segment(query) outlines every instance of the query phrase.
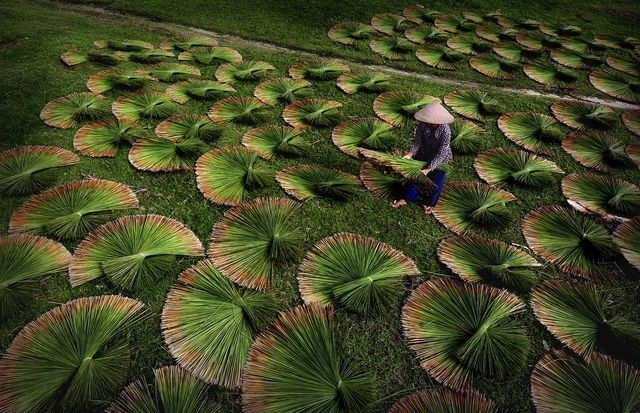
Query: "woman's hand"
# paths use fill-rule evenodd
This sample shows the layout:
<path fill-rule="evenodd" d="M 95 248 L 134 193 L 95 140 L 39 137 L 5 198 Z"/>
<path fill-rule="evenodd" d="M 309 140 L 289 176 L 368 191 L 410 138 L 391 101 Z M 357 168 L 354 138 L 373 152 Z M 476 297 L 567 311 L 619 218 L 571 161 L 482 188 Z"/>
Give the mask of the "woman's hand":
<path fill-rule="evenodd" d="M 410 152 L 408 152 L 404 154 L 403 159 L 411 159 L 412 155 L 412 153 Z"/>
<path fill-rule="evenodd" d="M 431 171 L 431 169 L 429 168 L 424 168 L 426 169 L 422 169 L 421 171 L 425 176 L 429 174 Z"/>

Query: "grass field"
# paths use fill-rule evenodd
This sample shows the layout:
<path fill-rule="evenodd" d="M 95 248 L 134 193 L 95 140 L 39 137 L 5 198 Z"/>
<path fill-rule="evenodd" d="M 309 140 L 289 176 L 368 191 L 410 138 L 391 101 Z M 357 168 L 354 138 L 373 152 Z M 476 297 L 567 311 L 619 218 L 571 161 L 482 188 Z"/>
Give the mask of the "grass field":
<path fill-rule="evenodd" d="M 60 54 L 73 47 L 88 49 L 96 39 L 140 39 L 156 44 L 185 35 L 169 25 L 143 22 L 134 18 L 115 18 L 95 13 L 79 14 L 38 2 L 20 0 L 0 4 L 0 59 L 4 62 L 0 84 L 3 98 L 0 102 L 0 149 L 5 150 L 20 145 L 51 145 L 73 150 L 72 140 L 75 130 L 50 129 L 37 117 L 48 101 L 73 92 L 86 90 L 85 81 L 102 67 L 87 63 L 70 69 L 59 61 Z M 370 52 L 336 47 L 326 38 L 326 30 L 338 21 L 368 20 L 374 13 L 398 10 L 410 3 L 397 0 L 353 3 L 321 1 L 309 2 L 294 7 L 284 2 L 218 2 L 214 8 L 206 1 L 159 1 L 128 2 L 117 0 L 97 3 L 120 10 L 294 47 L 369 62 L 382 62 Z M 303 204 L 294 220 L 305 237 L 294 258 L 278 276 L 274 289 L 280 310 L 302 303 L 296 284 L 296 268 L 306 251 L 319 239 L 338 232 L 352 232 L 375 238 L 400 250 L 417 263 L 422 275 L 410 281 L 409 291 L 431 277 L 452 274 L 436 259 L 436 246 L 451 233 L 415 204 L 396 210 L 364 189 L 344 202 L 313 200 Z M 399 318 L 402 303 L 398 302 L 395 311 L 368 318 L 337 308 L 337 331 L 339 344 L 348 358 L 376 375 L 377 404 L 374 411 L 385 411 L 401 396 L 419 389 L 439 386 L 419 365 L 414 354 L 406 344 Z M 161 214 L 183 222 L 207 245 L 212 227 L 227 209 L 210 203 L 197 189 L 194 171 L 179 173 L 140 173 L 129 164 L 126 151 L 121 151 L 116 158 L 92 158 L 81 156 L 80 164 L 64 169 L 56 184 L 91 176 L 121 182 L 139 190 L 140 213 Z M 511 1 L 441 3 L 441 11 L 458 11 L 469 8 L 487 11 L 498 9 L 511 14 L 584 26 L 590 31 L 638 35 L 638 7 L 631 2 L 590 3 L 577 11 L 572 0 L 531 4 Z M 154 285 L 126 294 L 145 303 L 151 315 L 131 334 L 132 362 L 127 383 L 141 376 L 152 378 L 152 369 L 173 363 L 161 335 L 159 320 L 165 297 L 180 272 L 195 263 L 195 259 L 181 259 Z M 530 308 L 520 320 L 526 327 L 531 346 L 526 369 L 499 381 L 477 375 L 475 386 L 507 412 L 533 412 L 528 379 L 533 366 L 548 349 L 562 346 L 536 321 Z M 66 276 L 60 274 L 46 278 L 25 310 L 0 323 L 0 353 L 4 351 L 22 327 L 42 313 L 73 298 L 121 292 L 102 278 L 72 289 Z M 527 212 L 543 205 L 562 204 L 565 200 L 558 185 L 534 190 L 508 185 L 504 187 L 519 198 L 509 206 L 514 219 L 508 227 L 484 233 L 493 238 L 526 245 L 519 223 Z M 302 159 L 277 159 L 269 163 L 274 172 L 298 163 L 322 165 L 358 175 L 361 162 L 344 155 L 331 142 L 331 129 L 311 129 L 306 135 L 314 149 Z M 335 87 L 335 81 L 313 81 L 313 95 L 342 102 L 344 118 L 373 116 L 372 103 L 377 94 L 357 93 L 348 97 Z M 622 276 L 616 285 L 604 287 L 617 309 L 640 322 L 640 298 L 636 278 Z M 271 52 L 222 38 L 220 43 L 238 50 L 246 60 L 265 60 L 276 67 L 274 76 L 286 76 L 288 67 L 300 60 L 297 56 Z M 492 96 L 506 104 L 509 112 L 530 111 L 550 114 L 550 99 L 495 92 Z M 459 87 L 397 76 L 392 82 L 391 89 L 420 91 L 440 98 Z M 455 155 L 447 178 L 451 181 L 478 181 L 473 166 L 474 155 Z M 230 124 L 210 148 L 237 145 L 249 127 Z M 0 229 L 5 233 L 11 215 L 28 197 L 3 197 L 0 201 Z M 486 121 L 486 147 L 515 147 L 497 128 L 494 116 Z M 558 146 L 553 149 L 552 159 L 567 173 L 586 170 Z M 239 393 L 215 387 L 212 391 L 227 411 L 240 411 Z M 206 113 L 212 102 L 194 102 L 181 108 L 186 113 Z M 274 180 L 256 195 L 287 197 Z M 628 168 L 614 174 L 631 182 L 640 182 L 640 171 Z M 399 129 L 400 149 L 408 147 L 413 126 Z M 238 95 L 251 97 L 256 81 L 237 84 Z M 548 263 L 541 271 L 543 278 L 567 277 Z M 283 124 L 280 114 L 284 104 L 270 110 L 270 123 Z M 633 138 L 620 123 L 612 133 L 630 142 Z M 215 67 L 200 66 L 204 78 L 214 79 Z M 485 81 L 482 76 L 469 72 L 450 75 Z M 523 77 L 512 83 L 529 87 L 534 84 Z M 64 242 L 72 252 L 77 242 Z M 576 12 L 593 21 L 581 21 Z M 402 66 L 413 70 L 419 66 L 409 64 Z"/>
<path fill-rule="evenodd" d="M 452 71 L 440 70 L 430 67 L 413 58 L 406 61 L 392 61 L 381 57 L 370 50 L 367 40 L 352 46 L 340 45 L 330 41 L 326 32 L 337 23 L 351 21 L 369 23 L 373 15 L 386 12 L 401 14 L 403 9 L 417 2 L 398 0 L 352 1 L 336 3 L 328 0 L 310 2 L 218 1 L 213 8 L 207 1 L 175 1 L 149 0 L 133 2 L 121 0 L 63 0 L 78 3 L 93 4 L 113 10 L 142 15 L 157 19 L 263 41 L 329 56 L 336 56 L 433 74 L 443 77 L 462 79 L 491 84 L 548 90 L 553 88 L 536 83 L 519 70 L 515 81 L 488 78 L 473 70 L 464 61 L 459 70 Z M 639 37 L 640 9 L 636 2 L 624 0 L 605 2 L 586 2 L 577 8 L 575 2 L 570 0 L 527 3 L 507 0 L 477 1 L 465 0 L 461 2 L 440 1 L 429 3 L 428 8 L 459 16 L 464 9 L 485 13 L 499 11 L 508 16 L 522 16 L 543 22 L 571 25 L 577 25 L 583 29 L 585 37 L 606 33 Z M 580 77 L 565 93 L 577 93 L 589 96 L 605 96 L 589 84 L 585 71 L 579 71 Z"/>

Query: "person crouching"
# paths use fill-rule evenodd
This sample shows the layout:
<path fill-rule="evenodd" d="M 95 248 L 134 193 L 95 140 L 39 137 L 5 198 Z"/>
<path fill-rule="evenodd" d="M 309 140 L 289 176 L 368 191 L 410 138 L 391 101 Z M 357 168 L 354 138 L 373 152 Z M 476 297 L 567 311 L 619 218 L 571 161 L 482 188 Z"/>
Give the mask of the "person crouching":
<path fill-rule="evenodd" d="M 432 209 L 436 204 L 444 188 L 446 173 L 442 170 L 436 169 L 439 165 L 450 162 L 453 158 L 450 146 L 451 132 L 448 124 L 454 121 L 453 116 L 437 101 L 424 107 L 413 115 L 418 122 L 411 147 L 404 157 L 427 162 L 422 172 L 433 181 L 437 188 L 431 194 L 421 194 L 414 184 L 408 181 L 405 187 L 405 194 L 402 199 L 394 200 L 390 205 L 394 207 L 405 205 L 409 202 L 414 203 L 422 203 L 425 213 L 430 214 Z"/>

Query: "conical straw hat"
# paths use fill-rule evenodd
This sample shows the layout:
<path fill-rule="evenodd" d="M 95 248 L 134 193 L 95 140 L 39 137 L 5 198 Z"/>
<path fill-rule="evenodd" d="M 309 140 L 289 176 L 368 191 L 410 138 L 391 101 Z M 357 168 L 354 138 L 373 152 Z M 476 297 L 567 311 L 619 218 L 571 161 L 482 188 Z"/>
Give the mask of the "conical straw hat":
<path fill-rule="evenodd" d="M 433 124 L 448 124 L 453 122 L 454 118 L 440 103 L 434 102 L 424 107 L 414 114 L 415 119 L 422 122 Z"/>

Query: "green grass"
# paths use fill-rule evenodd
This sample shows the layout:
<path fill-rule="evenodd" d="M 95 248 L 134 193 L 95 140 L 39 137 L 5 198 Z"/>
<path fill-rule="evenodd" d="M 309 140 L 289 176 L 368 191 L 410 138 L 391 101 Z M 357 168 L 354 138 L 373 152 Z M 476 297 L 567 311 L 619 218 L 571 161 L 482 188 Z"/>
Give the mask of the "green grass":
<path fill-rule="evenodd" d="M 167 26 L 132 19 L 98 16 L 88 17 L 62 10 L 53 10 L 43 4 L 17 0 L 0 6 L 3 23 L 0 27 L 0 58 L 4 63 L 0 82 L 3 98 L 0 102 L 0 149 L 5 149 L 24 144 L 53 145 L 71 149 L 74 131 L 49 128 L 37 117 L 41 109 L 51 99 L 76 91 L 85 91 L 86 78 L 103 68 L 88 63 L 69 70 L 59 61 L 59 55 L 71 47 L 89 48 L 93 40 L 135 38 L 155 43 L 180 35 Z M 296 284 L 296 269 L 304 254 L 315 242 L 336 232 L 352 232 L 375 238 L 400 250 L 416 262 L 423 275 L 412 280 L 411 290 L 435 274 L 449 274 L 437 260 L 435 252 L 438 242 L 451 234 L 432 217 L 424 215 L 419 206 L 412 205 L 396 210 L 365 190 L 344 202 L 314 200 L 304 203 L 295 220 L 305 235 L 296 257 L 277 277 L 273 290 L 281 310 L 301 303 Z M 403 338 L 399 304 L 396 310 L 376 317 L 365 317 L 341 309 L 337 311 L 337 335 L 346 356 L 375 373 L 378 398 L 382 399 L 375 411 L 384 411 L 404 393 L 436 385 L 418 364 Z M 94 159 L 82 156 L 79 165 L 65 169 L 57 184 L 79 179 L 86 175 L 117 181 L 145 191 L 139 193 L 141 212 L 165 215 L 185 223 L 206 245 L 213 226 L 226 210 L 207 201 L 197 189 L 194 172 L 157 174 L 138 172 L 128 163 L 125 150 L 114 159 Z M 152 315 L 132 335 L 132 364 L 128 381 L 144 376 L 152 379 L 152 369 L 173 363 L 162 339 L 159 324 L 160 314 L 166 295 L 180 271 L 193 264 L 196 260 L 182 259 L 159 281 L 151 287 L 129 294 L 146 304 Z M 101 278 L 72 290 L 65 276 L 57 275 L 44 279 L 26 310 L 0 323 L 0 352 L 4 351 L 12 339 L 26 323 L 59 304 L 78 297 L 118 292 Z M 344 155 L 330 142 L 331 129 L 312 129 L 307 133 L 314 149 L 303 159 L 278 159 L 269 163 L 275 171 L 299 163 L 316 164 L 358 175 L 360 162 Z M 510 242 L 526 244 L 518 226 L 525 213 L 540 206 L 564 202 L 557 184 L 537 191 L 507 186 L 520 200 L 509 204 L 516 221 L 507 228 L 485 235 Z M 476 387 L 507 411 L 524 412 L 534 410 L 529 400 L 529 370 L 502 381 L 479 379 Z M 344 95 L 332 82 L 313 82 L 313 95 L 342 102 L 344 116 L 374 116 L 372 105 L 375 94 Z M 218 24 L 229 24 L 245 10 L 246 20 L 237 20 L 238 31 L 254 25 L 272 37 L 284 30 L 282 23 L 294 13 L 301 13 L 312 6 L 291 11 L 274 3 L 269 14 L 283 13 L 270 27 L 264 19 L 256 20 L 260 10 L 247 11 L 248 3 L 239 5 L 232 15 L 218 20 Z M 274 76 L 286 76 L 287 68 L 299 60 L 297 56 L 256 49 L 223 38 L 222 45 L 236 48 L 245 58 L 270 62 L 276 67 Z M 620 311 L 626 311 L 633 320 L 640 321 L 640 299 L 633 280 L 622 278 L 618 284 L 606 287 Z M 561 347 L 534 319 L 529 310 L 523 318 L 533 347 L 527 361 L 532 366 L 545 351 L 544 346 Z M 497 99 L 508 105 L 510 111 L 534 111 L 548 114 L 552 100 L 495 93 Z M 413 90 L 440 97 L 456 87 L 410 78 L 393 78 L 392 89 Z M 200 1 L 198 9 L 185 9 L 176 2 L 159 17 L 195 15 L 201 20 L 190 23 L 199 26 L 212 12 L 221 17 L 230 5 L 215 7 Z M 475 156 L 454 156 L 448 180 L 477 180 L 472 164 Z M 1 232 L 6 232 L 10 215 L 27 197 L 3 197 L 0 201 Z M 227 125 L 221 138 L 209 146 L 238 145 L 248 127 Z M 494 116 L 486 123 L 488 146 L 514 147 L 497 129 Z M 567 173 L 585 170 L 558 146 L 552 159 Z M 220 389 L 215 392 L 228 411 L 240 411 L 238 393 Z M 325 25 L 352 17 L 338 4 Z M 285 197 L 285 193 L 273 181 L 258 194 Z M 204 114 L 210 105 L 196 102 L 185 106 L 184 110 Z M 238 95 L 251 96 L 255 83 L 237 83 Z M 413 128 L 405 127 L 399 133 L 403 150 L 409 144 Z M 639 182 L 639 170 L 628 170 L 615 175 L 630 181 Z M 271 123 L 284 124 L 279 115 L 285 105 L 278 105 L 271 113 Z M 381 1 L 369 9 L 358 7 L 365 18 L 384 7 Z M 612 133 L 629 141 L 634 139 L 619 125 Z M 202 68 L 204 78 L 212 79 L 216 67 Z M 548 265 L 543 271 L 548 277 L 561 274 Z M 302 42 L 310 33 L 300 37 L 286 35 L 291 41 Z M 323 17 L 309 11 L 316 22 Z M 78 243 L 64 243 L 72 250 Z M 291 24 L 303 27 L 302 19 Z M 324 35 L 324 26 L 315 36 Z M 527 17 L 537 17 L 532 9 Z M 626 26 L 619 22 L 611 28 Z"/>
<path fill-rule="evenodd" d="M 375 14 L 389 12 L 402 15 L 404 7 L 422 2 L 415 0 L 356 0 L 340 2 L 332 0 L 300 1 L 278 1 L 224 0 L 216 1 L 214 7 L 206 0 L 183 1 L 179 0 L 61 0 L 73 3 L 93 4 L 112 10 L 144 16 L 156 19 L 272 43 L 329 56 L 335 56 L 431 74 L 453 79 L 463 79 L 487 84 L 530 88 L 549 91 L 555 89 L 535 83 L 519 69 L 515 81 L 504 81 L 491 79 L 471 69 L 465 59 L 460 70 L 452 71 L 433 69 L 414 58 L 405 62 L 390 61 L 379 56 L 370 50 L 368 41 L 360 42 L 355 46 L 346 46 L 331 42 L 326 33 L 336 23 L 354 21 L 368 23 Z M 554 23 L 580 26 L 584 31 L 584 37 L 589 38 L 596 34 L 607 33 L 640 37 L 640 3 L 632 0 L 617 0 L 605 2 L 578 2 L 572 0 L 524 2 L 517 0 L 464 0 L 458 1 L 438 0 L 426 3 L 430 9 L 461 16 L 462 10 L 470 10 L 486 13 L 498 10 L 507 16 L 526 19 L 534 19 L 544 23 Z M 608 97 L 591 86 L 587 78 L 588 71 L 582 70 L 572 89 L 581 94 Z M 613 55 L 628 55 L 620 51 L 607 51 Z"/>

